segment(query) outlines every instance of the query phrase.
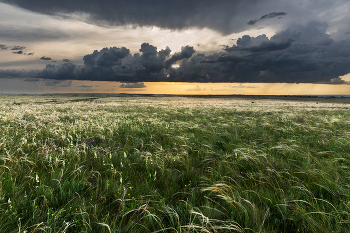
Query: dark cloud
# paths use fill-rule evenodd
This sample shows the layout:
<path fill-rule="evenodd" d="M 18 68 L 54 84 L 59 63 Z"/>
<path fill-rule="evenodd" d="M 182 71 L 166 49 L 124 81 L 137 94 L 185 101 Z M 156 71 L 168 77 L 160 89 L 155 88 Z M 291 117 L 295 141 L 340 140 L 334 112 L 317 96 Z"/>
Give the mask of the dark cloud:
<path fill-rule="evenodd" d="M 30 71 L 18 70 L 2 70 L 1 68 L 0 73 L 0 78 L 27 78 L 32 77 L 30 78 L 37 77 L 39 71 L 34 70 Z"/>
<path fill-rule="evenodd" d="M 27 72 L 19 70 L 2 70 L 1 68 L 0 73 L 0 78 L 21 78 L 25 76 L 26 76 Z"/>
<path fill-rule="evenodd" d="M 238 38 L 236 43 L 238 44 L 236 45 L 242 48 L 243 47 L 258 46 L 262 43 L 265 42 L 269 42 L 269 38 L 264 34 L 256 37 L 250 37 L 249 35 L 245 35 L 241 37 L 243 38 Z"/>
<path fill-rule="evenodd" d="M 171 51 L 169 47 L 165 47 L 167 48 L 158 52 L 157 51 L 157 47 L 151 45 L 147 43 L 143 43 L 140 50 L 138 50 L 142 53 L 139 57 L 137 53 L 133 60 L 135 64 L 139 64 L 142 68 L 142 70 L 139 70 L 141 75 L 144 76 L 150 75 L 152 73 L 159 73 L 164 67 L 164 63 L 165 59 L 169 56 Z"/>
<path fill-rule="evenodd" d="M 23 51 L 19 51 L 15 52 L 13 52 L 11 53 L 18 54 L 23 54 Z"/>
<path fill-rule="evenodd" d="M 6 45 L 0 44 L 0 50 L 6 50 L 8 47 Z"/>
<path fill-rule="evenodd" d="M 195 52 L 194 48 L 190 46 L 187 45 L 187 46 L 181 48 L 181 52 L 177 53 L 174 54 L 170 59 L 165 62 L 165 67 L 168 68 L 173 64 L 176 62 L 185 58 L 190 58 Z"/>
<path fill-rule="evenodd" d="M 54 0 L 30 0 L 0 0 L 0 2 L 8 3 L 32 11 L 45 14 L 64 16 L 84 14 L 85 21 L 100 25 L 127 25 L 154 26 L 176 30 L 186 29 L 194 27 L 199 28 L 209 28 L 226 34 L 234 32 L 240 32 L 244 30 L 249 26 L 245 23 L 252 18 L 247 12 L 253 12 L 256 14 L 263 14 L 266 10 L 264 4 L 256 0 L 221 0 L 211 1 L 205 0 L 201 1 L 195 0 L 179 0 L 175 1 L 169 0 L 131 0 L 127 1 L 121 0 L 77 0 L 73 1 L 69 0 L 62 0 L 58 1 Z M 272 13 L 264 17 L 276 17 Z M 283 5 L 277 2 L 274 6 L 279 9 L 278 5 Z M 268 3 L 273 0 L 267 0 Z M 274 14 L 282 14 L 278 12 Z"/>
<path fill-rule="evenodd" d="M 130 54 L 130 50 L 124 47 L 120 48 L 115 47 L 105 48 L 100 51 L 95 50 L 92 54 L 85 55 L 83 59 L 84 61 L 84 65 L 80 66 L 67 62 L 60 65 L 47 65 L 45 69 L 36 74 L 40 78 L 54 79 L 61 80 L 66 79 L 89 80 L 121 81 L 134 82 L 138 82 L 138 79 L 143 79 L 156 81 L 160 81 L 160 77 L 166 77 L 165 65 L 183 58 L 188 57 L 193 52 L 189 46 L 183 47 L 182 51 L 173 55 L 173 59 L 170 62 L 166 60 L 169 56 L 171 51 L 168 47 L 157 52 L 157 48 L 147 43 L 143 43 L 140 50 L 141 54 L 137 53 L 133 55 Z M 48 58 L 42 57 L 43 60 L 49 60 Z"/>
<path fill-rule="evenodd" d="M 123 88 L 143 88 L 148 87 L 142 82 L 138 82 L 136 83 L 123 83 L 118 87 Z"/>
<path fill-rule="evenodd" d="M 24 46 L 14 46 L 10 49 L 13 50 L 23 50 L 27 48 Z"/>
<path fill-rule="evenodd" d="M 88 80 L 88 76 L 86 78 L 81 75 L 82 69 L 83 68 L 72 63 L 64 63 L 60 65 L 50 64 L 46 65 L 46 68 L 36 74 L 36 77 L 46 79 L 67 80 L 78 80 L 80 79 L 85 80 L 83 79 Z"/>
<path fill-rule="evenodd" d="M 72 62 L 68 59 L 63 59 L 64 62 Z"/>
<path fill-rule="evenodd" d="M 44 60 L 53 60 L 49 57 L 43 56 L 39 59 Z"/>
<path fill-rule="evenodd" d="M 159 52 L 156 47 L 147 43 L 142 44 L 139 53 L 133 54 L 125 47 L 119 48 L 115 47 L 103 49 L 84 56 L 84 65 L 78 65 L 68 62 L 58 65 L 48 64 L 44 70 L 33 72 L 31 77 L 36 78 L 64 80 L 84 80 L 117 81 L 124 83 L 124 88 L 131 83 L 152 82 L 231 82 L 244 83 L 248 82 L 257 83 L 269 82 L 298 83 L 312 83 L 349 84 L 338 77 L 350 73 L 350 40 L 344 40 L 334 41 L 327 33 L 327 24 L 318 22 L 310 22 L 303 25 L 296 24 L 285 30 L 279 32 L 269 39 L 265 34 L 256 37 L 244 36 L 238 39 L 236 45 L 225 47 L 221 52 L 210 55 L 196 54 L 192 46 L 183 46 L 180 52 L 170 55 L 171 50 L 167 47 Z M 171 65 L 175 63 L 180 66 L 175 69 Z"/>
<path fill-rule="evenodd" d="M 343 16 L 340 13 L 338 18 L 335 20 L 330 22 L 331 27 L 330 28 L 331 35 L 334 40 L 340 40 L 349 39 L 350 29 L 350 23 L 349 25 L 350 19 L 350 13 L 349 15 L 347 10 L 347 15 Z M 338 9 L 343 9 L 346 11 L 347 8 L 343 6 Z"/>
<path fill-rule="evenodd" d="M 198 55 L 187 61 L 178 69 L 181 74 L 177 79 L 191 81 L 195 79 L 199 81 L 210 82 L 214 80 L 217 82 L 256 82 L 319 83 L 335 83 L 330 80 L 340 80 L 337 78 L 350 72 L 350 41 L 341 41 L 335 42 L 330 39 L 325 32 L 327 28 L 319 27 L 319 24 L 311 23 L 304 26 L 299 24 L 298 28 L 304 29 L 299 31 L 298 36 L 291 37 L 291 31 L 294 32 L 294 29 L 287 29 L 277 34 L 268 41 L 262 41 L 259 46 L 253 45 L 256 38 L 245 36 L 237 41 L 237 46 L 226 48 L 226 52 L 215 54 L 210 56 Z M 314 37 L 309 37 L 308 32 L 313 32 Z M 302 34 L 306 31 L 306 35 Z"/>
<path fill-rule="evenodd" d="M 289 38 L 284 41 L 280 42 L 270 41 L 271 40 L 261 42 L 260 45 L 254 46 L 246 46 L 248 45 L 240 46 L 236 46 L 228 47 L 224 48 L 224 50 L 229 51 L 245 51 L 253 53 L 264 52 L 268 52 L 280 50 L 284 50 L 291 46 L 294 41 L 294 40 Z M 245 37 L 249 37 L 250 39 L 250 36 L 243 36 Z"/>
<path fill-rule="evenodd" d="M 298 43 L 309 44 L 321 45 L 325 46 L 330 45 L 334 41 L 326 32 L 328 28 L 328 24 L 324 22 L 311 21 L 304 25 L 300 24 L 292 25 L 287 29 L 283 31 L 278 33 L 272 37 L 272 40 L 276 41 L 281 40 L 290 39 L 300 42 Z"/>
<path fill-rule="evenodd" d="M 104 48 L 100 51 L 95 50 L 92 54 L 85 55 L 83 59 L 84 60 L 84 64 L 89 67 L 112 67 L 110 66 L 121 64 L 121 59 L 122 59 L 130 55 L 130 50 L 124 47 L 120 48 L 114 47 L 112 48 Z"/>
<path fill-rule="evenodd" d="M 58 17 L 78 19 L 92 24 L 104 26 L 124 25 L 141 26 L 154 26 L 174 30 L 184 30 L 190 28 L 196 28 L 200 29 L 207 28 L 226 34 L 236 33 L 251 29 L 252 25 L 263 20 L 284 17 L 288 11 L 288 16 L 283 21 L 277 20 L 269 20 L 269 28 L 280 30 L 290 23 L 304 23 L 310 20 L 322 20 L 331 23 L 342 35 L 350 29 L 347 16 L 349 4 L 349 0 L 334 0 L 330 1 L 324 0 L 291 1 L 283 0 L 218 0 L 214 1 L 204 0 L 132 0 L 62 0 L 58 1 L 54 0 L 0 0 L 0 2 L 9 4 L 35 12 Z M 29 28 L 5 24 L 0 26 L 0 37 L 14 38 L 18 41 L 24 39 L 28 41 L 48 40 L 52 38 L 63 39 L 72 36 L 72 32 L 54 29 L 44 30 L 36 25 Z"/>
<path fill-rule="evenodd" d="M 91 54 L 84 56 L 84 66 L 81 71 L 81 75 L 86 79 L 93 80 L 100 80 L 113 81 L 117 80 L 119 81 L 138 82 L 138 79 L 144 79 L 158 81 L 160 76 L 164 76 L 165 62 L 171 51 L 168 47 L 158 52 L 156 47 L 147 43 L 143 43 L 139 51 L 141 54 L 137 53 L 133 55 L 130 54 L 130 50 L 123 47 L 121 48 L 114 47 L 110 48 L 105 48 L 100 51 L 95 51 Z"/>
<path fill-rule="evenodd" d="M 273 13 L 266 14 L 262 16 L 258 19 L 251 20 L 246 24 L 250 25 L 254 25 L 259 21 L 271 18 L 279 17 L 280 19 L 280 16 L 283 16 L 287 14 L 288 13 L 282 12 L 271 12 Z"/>
<path fill-rule="evenodd" d="M 111 80 L 116 76 L 112 68 L 116 66 L 124 68 L 121 61 L 124 58 L 130 56 L 130 50 L 123 47 L 121 48 L 114 47 L 112 48 L 105 48 L 100 51 L 95 50 L 92 54 L 85 55 L 83 59 L 84 61 L 84 66 L 81 70 L 81 75 L 85 77 L 82 79 L 91 80 L 96 80 L 100 79 Z M 68 64 L 73 64 L 71 63 L 65 63 Z"/>
<path fill-rule="evenodd" d="M 34 54 L 34 52 L 29 53 L 26 55 L 30 56 L 33 56 Z"/>
<path fill-rule="evenodd" d="M 244 36 L 238 39 L 237 46 L 227 47 L 224 52 L 208 56 L 198 54 L 189 60 L 183 61 L 179 69 L 173 70 L 170 74 L 172 81 L 221 82 L 256 82 L 319 83 L 327 83 L 332 84 L 341 83 L 346 84 L 338 77 L 350 73 L 350 41 L 345 40 L 336 42 L 332 40 L 326 32 L 327 28 L 325 23 L 311 22 L 305 25 L 296 25 L 292 28 L 279 32 L 269 40 L 266 36 L 262 35 L 257 37 Z"/>

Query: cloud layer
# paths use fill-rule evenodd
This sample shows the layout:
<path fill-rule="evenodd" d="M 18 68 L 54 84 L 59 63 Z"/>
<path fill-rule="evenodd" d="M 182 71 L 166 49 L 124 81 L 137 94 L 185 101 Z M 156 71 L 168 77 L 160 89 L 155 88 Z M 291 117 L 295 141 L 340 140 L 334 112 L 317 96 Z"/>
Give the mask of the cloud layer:
<path fill-rule="evenodd" d="M 131 0 L 127 1 L 117 0 L 113 1 L 107 0 L 74 0 L 76 1 L 64 0 L 57 1 L 53 0 L 33 0 L 29 1 L 25 0 L 0 0 L 2 2 L 14 5 L 32 11 L 52 15 L 60 15 L 66 17 L 72 17 L 74 15 L 85 14 L 80 18 L 92 23 L 102 25 L 106 24 L 111 25 L 126 25 L 155 26 L 172 29 L 184 29 L 192 27 L 203 28 L 209 28 L 226 33 L 237 31 L 242 31 L 246 23 L 249 19 L 245 12 L 254 10 L 261 15 L 257 1 L 253 0 L 220 0 L 214 1 L 180 0 L 176 1 L 168 0 Z M 236 24 L 231 23 L 235 20 Z M 240 20 L 242 22 L 237 24 Z"/>
<path fill-rule="evenodd" d="M 348 14 L 349 0 L 313 0 L 301 1 L 279 0 L 218 0 L 214 1 L 204 0 L 200 1 L 196 0 L 131 0 L 127 1 L 121 0 L 62 0 L 58 1 L 54 0 L 0 0 L 0 2 L 6 3 L 38 13 L 77 19 L 98 25 L 124 25 L 155 26 L 175 30 L 180 30 L 190 28 L 207 28 L 215 30 L 225 34 L 235 33 L 250 29 L 258 23 L 264 20 L 272 27 L 281 28 L 280 23 L 287 25 L 292 22 L 300 23 L 304 23 L 310 20 L 322 20 L 328 22 L 333 22 L 337 21 L 344 26 L 341 30 L 346 30 L 350 28 L 345 22 Z M 45 37 L 50 37 L 52 33 L 47 34 Z M 278 19 L 283 16 L 283 21 Z"/>
<path fill-rule="evenodd" d="M 104 48 L 100 51 L 96 50 L 92 53 L 84 56 L 84 65 L 77 65 L 67 60 L 61 65 L 48 64 L 44 70 L 29 72 L 27 76 L 46 79 L 64 80 L 121 81 L 127 87 L 127 83 L 160 82 L 254 82 L 313 83 L 319 83 L 342 84 L 347 83 L 338 77 L 350 73 L 350 40 L 344 40 L 334 41 L 327 32 L 328 24 L 320 22 L 312 21 L 305 24 L 296 24 L 285 30 L 281 31 L 270 38 L 265 35 L 254 37 L 246 35 L 238 39 L 236 45 L 225 47 L 221 52 L 210 55 L 206 55 L 195 52 L 194 48 L 188 45 L 182 47 L 180 52 L 172 54 L 169 47 L 158 51 L 156 47 L 148 43 L 142 43 L 139 53 L 131 54 L 130 50 L 124 47 L 116 47 Z M 7 74 L 13 77 L 18 76 L 23 77 L 25 71 L 2 71 L 3 75 Z M 41 60 L 51 60 L 47 57 L 42 57 Z M 173 67 L 174 63 L 179 67 Z"/>

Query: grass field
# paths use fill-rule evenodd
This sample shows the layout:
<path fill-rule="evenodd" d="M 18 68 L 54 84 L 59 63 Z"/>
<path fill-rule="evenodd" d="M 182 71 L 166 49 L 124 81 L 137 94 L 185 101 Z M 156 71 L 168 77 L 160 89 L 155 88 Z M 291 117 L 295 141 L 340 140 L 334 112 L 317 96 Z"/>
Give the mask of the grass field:
<path fill-rule="evenodd" d="M 100 97 L 40 96 L 0 96 L 0 232 L 350 232 L 350 104 L 345 101 L 337 102 L 231 98 L 131 97 Z"/>

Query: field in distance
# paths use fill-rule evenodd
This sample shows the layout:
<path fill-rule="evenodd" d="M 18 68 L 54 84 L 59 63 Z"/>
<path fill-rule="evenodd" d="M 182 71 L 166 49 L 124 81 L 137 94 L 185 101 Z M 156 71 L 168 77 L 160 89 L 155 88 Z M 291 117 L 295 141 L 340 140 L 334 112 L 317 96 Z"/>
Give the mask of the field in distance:
<path fill-rule="evenodd" d="M 13 96 L 0 96 L 0 232 L 350 232 L 350 98 L 283 97 L 225 96 L 203 97 L 132 95 L 67 95 Z"/>

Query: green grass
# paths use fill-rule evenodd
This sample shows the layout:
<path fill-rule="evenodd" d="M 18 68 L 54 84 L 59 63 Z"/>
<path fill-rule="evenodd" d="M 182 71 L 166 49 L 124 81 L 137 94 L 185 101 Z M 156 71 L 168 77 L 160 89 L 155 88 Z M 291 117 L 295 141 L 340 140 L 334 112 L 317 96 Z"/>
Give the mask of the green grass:
<path fill-rule="evenodd" d="M 350 112 L 348 103 L 329 103 L 308 101 L 254 100 L 233 98 L 127 97 L 86 98 L 65 96 L 36 96 L 30 97 L 0 96 L 0 232 L 350 232 Z"/>

